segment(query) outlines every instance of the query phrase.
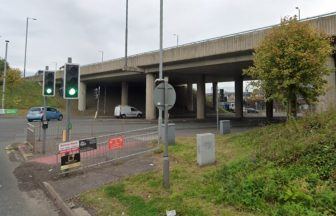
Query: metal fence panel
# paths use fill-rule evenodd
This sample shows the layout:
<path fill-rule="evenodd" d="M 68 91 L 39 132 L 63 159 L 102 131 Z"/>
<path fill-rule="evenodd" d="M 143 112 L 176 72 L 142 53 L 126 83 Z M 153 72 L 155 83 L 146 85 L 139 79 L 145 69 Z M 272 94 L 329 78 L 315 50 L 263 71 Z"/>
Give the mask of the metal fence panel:
<path fill-rule="evenodd" d="M 35 152 L 36 139 L 35 138 L 35 126 L 29 123 L 27 124 L 26 133 L 27 131 L 26 138 L 26 142 L 30 144 L 33 148 Z"/>
<path fill-rule="evenodd" d="M 97 139 L 97 149 L 95 149 L 83 152 L 80 152 L 81 162 L 81 167 L 86 168 L 95 166 L 126 158 L 145 153 L 153 151 L 159 147 L 158 130 L 157 126 L 152 127 L 144 128 L 141 129 L 98 136 Z M 113 141 L 120 141 L 117 145 L 113 145 Z M 61 155 L 58 154 L 58 162 L 60 162 Z"/>

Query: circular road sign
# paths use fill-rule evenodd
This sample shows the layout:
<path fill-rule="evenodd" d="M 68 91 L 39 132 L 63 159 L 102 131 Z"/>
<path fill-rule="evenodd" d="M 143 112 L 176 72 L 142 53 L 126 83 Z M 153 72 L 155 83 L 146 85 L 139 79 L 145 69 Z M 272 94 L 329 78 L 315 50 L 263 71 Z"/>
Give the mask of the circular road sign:
<path fill-rule="evenodd" d="M 165 109 L 164 98 L 164 83 L 160 83 L 154 90 L 154 95 L 153 99 L 154 105 L 158 108 L 163 110 Z M 170 110 L 174 105 L 176 101 L 176 93 L 172 85 L 171 85 L 167 83 L 167 98 L 168 110 Z"/>

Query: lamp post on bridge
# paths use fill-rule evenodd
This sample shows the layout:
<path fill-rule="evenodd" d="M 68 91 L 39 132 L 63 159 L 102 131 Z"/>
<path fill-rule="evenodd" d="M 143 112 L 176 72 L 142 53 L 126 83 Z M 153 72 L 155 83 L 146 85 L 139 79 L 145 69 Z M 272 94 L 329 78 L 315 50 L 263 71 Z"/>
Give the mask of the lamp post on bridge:
<path fill-rule="evenodd" d="M 179 44 L 179 35 L 178 34 L 174 34 L 172 35 L 176 37 L 176 45 L 178 48 Z"/>
<path fill-rule="evenodd" d="M 301 12 L 299 7 L 298 6 L 294 8 L 297 10 L 298 10 L 298 20 L 302 19 L 301 18 Z"/>

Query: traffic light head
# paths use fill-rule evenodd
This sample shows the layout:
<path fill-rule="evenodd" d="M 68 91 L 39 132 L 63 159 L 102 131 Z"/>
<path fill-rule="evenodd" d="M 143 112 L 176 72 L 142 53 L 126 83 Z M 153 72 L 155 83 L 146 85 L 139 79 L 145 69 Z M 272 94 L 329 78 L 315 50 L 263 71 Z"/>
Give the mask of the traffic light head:
<path fill-rule="evenodd" d="M 94 90 L 94 95 L 95 99 L 98 99 L 100 95 L 100 87 L 96 88 Z"/>
<path fill-rule="evenodd" d="M 55 72 L 53 71 L 43 71 L 43 96 L 55 96 Z"/>
<path fill-rule="evenodd" d="M 64 93 L 64 98 L 67 99 L 78 99 L 79 92 L 80 74 L 79 65 L 77 64 L 66 64 L 64 68 L 64 89 L 63 87 Z"/>

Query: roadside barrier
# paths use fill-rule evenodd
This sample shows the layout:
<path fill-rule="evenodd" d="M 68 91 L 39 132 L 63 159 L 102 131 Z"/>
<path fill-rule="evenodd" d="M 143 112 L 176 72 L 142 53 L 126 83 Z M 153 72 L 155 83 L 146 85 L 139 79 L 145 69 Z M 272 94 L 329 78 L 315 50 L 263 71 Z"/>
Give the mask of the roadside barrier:
<path fill-rule="evenodd" d="M 57 154 L 57 159 L 61 169 L 65 173 L 70 172 L 79 168 L 87 168 L 108 163 L 153 151 L 159 148 L 158 128 L 156 126 L 129 131 L 102 135 L 95 137 L 88 137 L 83 139 L 71 141 L 66 143 L 61 143 L 59 146 L 59 151 Z"/>

